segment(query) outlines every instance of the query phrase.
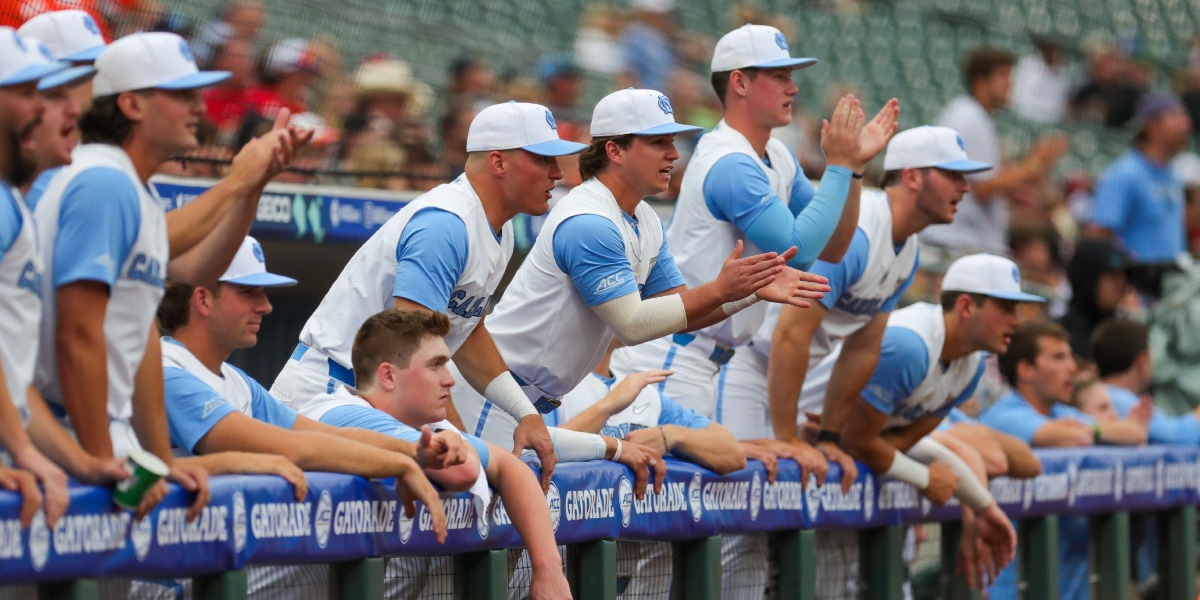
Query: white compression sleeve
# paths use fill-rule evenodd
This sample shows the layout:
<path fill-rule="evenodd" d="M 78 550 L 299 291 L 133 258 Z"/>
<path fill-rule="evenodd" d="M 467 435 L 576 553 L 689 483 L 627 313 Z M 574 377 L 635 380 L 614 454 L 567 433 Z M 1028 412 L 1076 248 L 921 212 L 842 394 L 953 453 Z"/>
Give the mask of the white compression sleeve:
<path fill-rule="evenodd" d="M 725 303 L 722 305 L 722 309 L 727 316 L 731 316 L 751 306 L 759 301 L 759 298 L 754 294 L 740 300 Z"/>
<path fill-rule="evenodd" d="M 977 512 L 985 509 L 993 503 L 994 499 L 988 490 L 978 479 L 976 475 L 966 463 L 958 455 L 941 443 L 929 437 L 925 437 L 918 441 L 909 451 L 913 458 L 926 464 L 936 461 L 947 463 L 957 478 L 958 483 L 954 496 L 962 502 Z"/>
<path fill-rule="evenodd" d="M 539 414 L 510 372 L 506 371 L 488 384 L 484 394 L 485 398 L 519 421 L 526 416 Z"/>
<path fill-rule="evenodd" d="M 893 479 L 911 484 L 921 490 L 927 489 L 929 482 L 929 472 L 927 467 L 910 458 L 896 449 L 892 464 L 884 475 Z"/>
<path fill-rule="evenodd" d="M 686 312 L 681 296 L 677 294 L 641 300 L 636 293 L 632 293 L 591 307 L 595 312 L 626 346 L 630 346 L 639 344 L 681 331 L 687 327 Z"/>
<path fill-rule="evenodd" d="M 580 462 L 604 459 L 607 448 L 603 437 L 597 434 L 581 432 L 553 427 L 548 427 L 559 463 Z"/>

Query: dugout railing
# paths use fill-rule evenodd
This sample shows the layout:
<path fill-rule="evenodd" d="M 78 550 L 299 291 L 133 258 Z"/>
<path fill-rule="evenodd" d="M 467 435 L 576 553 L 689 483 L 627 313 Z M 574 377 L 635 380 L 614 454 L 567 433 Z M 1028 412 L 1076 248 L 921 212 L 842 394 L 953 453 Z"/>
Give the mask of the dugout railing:
<path fill-rule="evenodd" d="M 329 563 L 331 598 L 383 598 L 384 556 L 455 554 L 455 598 L 508 598 L 508 548 L 521 545 L 501 501 L 481 512 L 467 493 L 443 498 L 451 530 L 444 546 L 436 544 L 424 510 L 407 520 L 389 484 L 329 473 L 309 473 L 308 497 L 296 503 L 291 487 L 276 476 L 224 476 L 211 479 L 212 502 L 196 522 L 185 522 L 186 496 L 176 487 L 154 512 L 140 522 L 112 507 L 109 489 L 75 484 L 68 513 L 51 531 L 40 514 L 29 529 L 19 527 L 19 497 L 0 491 L 0 585 L 37 583 L 41 598 L 94 598 L 99 576 L 152 579 L 193 578 L 193 598 L 245 598 L 247 564 Z M 901 599 L 905 570 L 901 551 L 905 524 L 942 522 L 941 598 L 971 598 L 954 568 L 959 532 L 957 505 L 931 506 L 909 485 L 882 479 L 863 469 L 848 494 L 843 494 L 835 470 L 822 487 L 813 480 L 802 490 L 797 465 L 783 460 L 775 485 L 768 483 L 761 463 L 725 476 L 672 459 L 661 495 L 634 499 L 631 471 L 609 462 L 560 465 L 548 498 L 558 542 L 567 546 L 565 567 L 577 599 L 616 598 L 616 540 L 663 540 L 673 542 L 672 588 L 676 598 L 715 599 L 721 595 L 721 533 L 761 533 L 771 536 L 775 597 L 785 600 L 815 597 L 815 527 L 860 529 L 861 596 L 873 599 Z M 1130 598 L 1130 512 L 1157 513 L 1161 522 L 1159 577 L 1161 598 L 1196 599 L 1196 513 L 1200 451 L 1172 446 L 1138 449 L 1038 450 L 1044 473 L 1031 480 L 996 479 L 990 486 L 999 503 L 1020 525 L 1018 557 L 1025 599 L 1057 599 L 1057 515 L 1089 514 L 1096 598 Z"/>

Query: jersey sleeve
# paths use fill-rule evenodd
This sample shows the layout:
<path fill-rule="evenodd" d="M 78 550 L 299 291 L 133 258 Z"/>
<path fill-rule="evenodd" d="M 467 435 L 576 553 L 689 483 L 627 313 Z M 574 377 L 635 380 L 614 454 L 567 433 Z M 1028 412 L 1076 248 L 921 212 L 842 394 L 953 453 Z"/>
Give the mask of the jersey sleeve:
<path fill-rule="evenodd" d="M 253 417 L 258 420 L 289 430 L 293 428 L 297 417 L 297 412 L 276 399 L 259 383 L 241 370 L 234 367 L 234 371 L 242 377 L 251 391 L 252 402 L 251 406 Z"/>
<path fill-rule="evenodd" d="M 570 276 L 576 288 L 590 307 L 639 291 L 625 251 L 625 245 L 620 232 L 610 220 L 599 215 L 583 214 L 571 217 L 558 225 L 553 234 L 553 252 L 557 267 Z"/>
<path fill-rule="evenodd" d="M 732 223 L 743 232 L 774 204 L 786 210 L 787 208 L 773 190 L 767 177 L 752 157 L 738 153 L 732 153 L 717 160 L 706 176 L 702 189 L 706 205 L 714 218 Z"/>
<path fill-rule="evenodd" d="M 442 312 L 446 310 L 454 288 L 466 266 L 469 249 L 468 237 L 465 223 L 454 213 L 435 208 L 427 208 L 416 213 L 405 227 L 396 249 L 398 263 L 392 296 L 412 301 L 433 311 Z"/>
<path fill-rule="evenodd" d="M 987 426 L 1020 439 L 1026 443 L 1031 444 L 1036 431 L 1051 420 L 1047 416 L 1043 415 L 1022 400 L 1010 398 L 999 402 L 986 411 L 981 417 L 981 422 Z"/>
<path fill-rule="evenodd" d="M 906 279 L 892 295 L 884 303 L 879 310 L 882 312 L 890 312 L 894 310 L 898 304 L 899 300 L 911 285 L 914 280 L 920 264 L 920 252 L 918 246 L 912 270 Z"/>
<path fill-rule="evenodd" d="M 795 215 L 781 203 L 773 203 L 765 210 L 747 227 L 741 229 L 754 244 L 766 251 L 783 252 L 794 245 L 799 251 L 787 264 L 793 268 L 801 270 L 809 270 L 832 236 L 838 224 L 848 196 L 850 185 L 850 170 L 843 167 L 828 166 L 820 187 L 810 202 Z"/>
<path fill-rule="evenodd" d="M 663 238 L 655 265 L 651 271 L 643 288 L 641 294 L 644 299 L 685 284 L 683 277 L 677 266 L 673 257 L 669 250 L 664 226 Z"/>
<path fill-rule="evenodd" d="M 7 186 L 0 184 L 0 261 L 13 244 L 18 236 L 23 223 L 23 219 L 15 204 L 16 199 L 7 188 Z"/>
<path fill-rule="evenodd" d="M 69 183 L 62 195 L 53 267 L 56 288 L 78 281 L 99 281 L 111 287 L 116 283 L 121 268 L 136 242 L 141 220 L 140 201 L 136 184 L 120 171 L 110 168 L 100 167 L 82 171 Z"/>
<path fill-rule="evenodd" d="M 321 417 L 320 422 L 337 427 L 344 427 L 364 429 L 381 433 L 412 443 L 418 443 L 421 433 L 382 411 L 368 406 L 352 405 L 346 405 L 333 408 L 328 411 Z"/>
<path fill-rule="evenodd" d="M 674 425 L 696 429 L 707 427 L 712 421 L 704 416 L 675 402 L 665 395 L 660 394 L 661 402 L 661 409 L 658 425 Z"/>
<path fill-rule="evenodd" d="M 194 452 L 195 445 L 222 419 L 237 410 L 214 390 L 198 378 L 177 367 L 164 367 L 164 398 L 172 446 L 186 450 L 190 454 Z"/>
<path fill-rule="evenodd" d="M 959 395 L 954 400 L 935 412 L 934 415 L 944 418 L 948 416 L 951 412 L 971 398 L 975 393 L 986 369 L 986 365 L 985 361 L 981 359 L 971 380 Z"/>
<path fill-rule="evenodd" d="M 884 334 L 879 357 L 875 370 L 861 395 L 864 400 L 874 408 L 885 415 L 892 415 L 905 399 L 912 395 L 928 371 L 930 358 L 926 347 L 919 335 L 911 330 L 900 327 L 888 327 Z"/>
<path fill-rule="evenodd" d="M 861 229 L 856 229 L 851 245 L 842 261 L 834 263 L 818 260 L 814 262 L 811 268 L 811 272 L 828 278 L 831 289 L 819 302 L 827 309 L 832 309 L 844 292 L 857 283 L 864 273 L 869 257 L 869 245 L 865 232 Z"/>
<path fill-rule="evenodd" d="M 1093 207 L 1091 218 L 1093 223 L 1115 231 L 1120 231 L 1125 229 L 1126 220 L 1130 217 L 1128 207 L 1130 202 L 1133 198 L 1130 178 L 1124 170 L 1114 169 L 1103 175 L 1095 188 Z"/>

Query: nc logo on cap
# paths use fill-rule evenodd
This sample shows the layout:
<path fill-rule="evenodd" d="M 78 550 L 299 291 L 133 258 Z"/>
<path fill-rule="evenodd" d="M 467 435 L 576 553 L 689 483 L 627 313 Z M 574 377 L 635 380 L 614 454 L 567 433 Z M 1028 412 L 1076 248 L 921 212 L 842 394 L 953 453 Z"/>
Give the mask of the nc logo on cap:
<path fill-rule="evenodd" d="M 51 52 L 47 46 L 39 42 L 37 45 L 39 50 L 44 57 L 48 60 L 52 62 L 56 60 Z"/>
<path fill-rule="evenodd" d="M 252 246 L 253 253 L 256 259 L 261 263 L 265 263 L 265 256 L 262 248 L 260 243 L 254 242 Z"/>
<path fill-rule="evenodd" d="M 195 62 L 194 56 L 191 51 L 186 41 L 181 40 L 180 45 L 180 51 L 183 57 L 190 62 Z"/>
<path fill-rule="evenodd" d="M 1020 284 L 1020 275 L 1018 267 L 1014 265 L 1012 273 L 1013 275 L 1014 280 L 1016 283 Z"/>
<path fill-rule="evenodd" d="M 956 135 L 956 139 L 957 143 L 961 149 L 965 151 L 965 144 L 963 139 L 960 135 Z"/>
<path fill-rule="evenodd" d="M 22 37 L 14 32 L 12 36 L 17 47 L 23 53 L 27 51 Z"/>
<path fill-rule="evenodd" d="M 556 131 L 557 129 L 556 122 L 551 112 L 548 109 L 546 112 L 546 120 L 551 129 Z"/>
<path fill-rule="evenodd" d="M 664 95 L 660 95 L 658 98 L 658 106 L 664 113 L 669 115 L 673 114 L 673 110 L 671 106 L 668 98 Z"/>
<path fill-rule="evenodd" d="M 83 24 L 85 28 L 90 32 L 96 35 L 101 35 L 100 29 L 97 24 L 94 20 L 90 15 L 83 15 Z"/>
<path fill-rule="evenodd" d="M 775 35 L 775 41 L 778 46 L 783 50 L 787 51 L 789 48 L 785 38 L 782 33 L 777 32 Z"/>

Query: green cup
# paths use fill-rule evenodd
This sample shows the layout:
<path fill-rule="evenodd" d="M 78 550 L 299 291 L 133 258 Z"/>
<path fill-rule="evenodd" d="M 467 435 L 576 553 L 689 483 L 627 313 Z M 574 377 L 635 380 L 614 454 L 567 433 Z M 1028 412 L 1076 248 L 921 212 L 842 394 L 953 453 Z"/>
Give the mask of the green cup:
<path fill-rule="evenodd" d="M 135 448 L 130 453 L 126 460 L 125 468 L 130 476 L 123 481 L 118 482 L 113 494 L 113 500 L 117 505 L 130 510 L 136 510 L 148 490 L 161 479 L 169 474 L 169 468 L 166 463 L 156 456 L 144 450 Z"/>

